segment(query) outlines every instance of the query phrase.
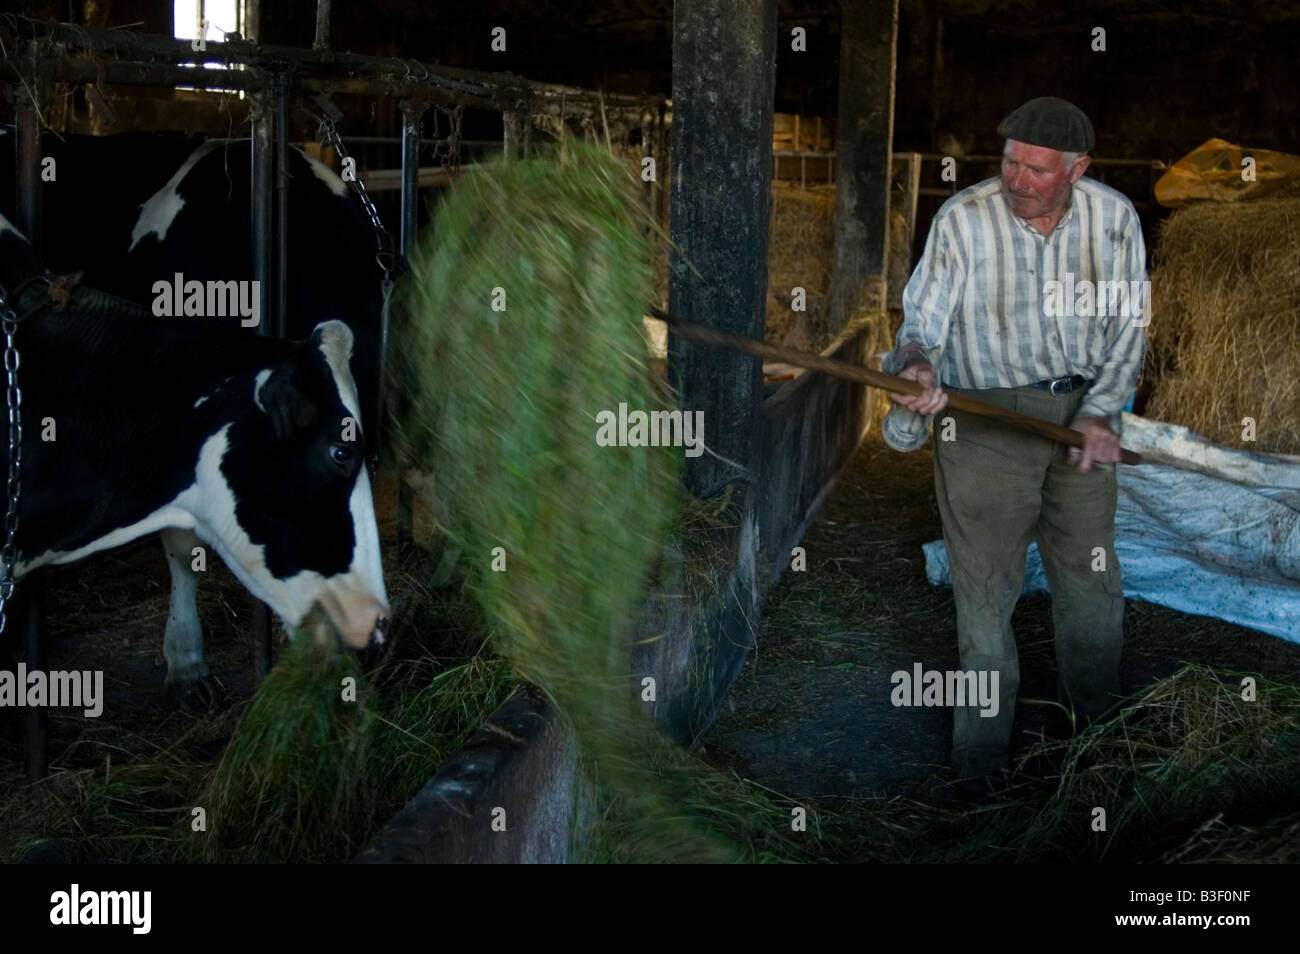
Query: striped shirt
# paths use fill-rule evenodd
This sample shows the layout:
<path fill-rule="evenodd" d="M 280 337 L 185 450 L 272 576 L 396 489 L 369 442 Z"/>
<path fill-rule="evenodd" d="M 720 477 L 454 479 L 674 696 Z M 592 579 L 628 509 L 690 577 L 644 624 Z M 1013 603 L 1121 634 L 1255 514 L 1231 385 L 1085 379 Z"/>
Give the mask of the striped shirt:
<path fill-rule="evenodd" d="M 931 225 L 923 256 L 903 292 L 904 319 L 897 336 L 895 351 L 881 356 L 884 371 L 895 374 L 901 369 L 900 350 L 909 343 L 919 346 L 934 367 L 938 385 L 968 389 L 1014 387 L 1077 374 L 1092 380 L 1077 416 L 1110 417 L 1112 430 L 1119 431 L 1119 413 L 1135 388 L 1140 374 L 1149 309 L 1144 240 L 1136 211 L 1123 193 L 1083 176 L 1072 186 L 1070 203 L 1053 233 L 1045 235 L 1012 213 L 1001 192 L 1001 178 L 994 177 L 958 192 L 944 203 Z M 883 425 L 884 439 L 897 450 L 913 450 L 925 442 L 929 419 L 894 404 Z"/>

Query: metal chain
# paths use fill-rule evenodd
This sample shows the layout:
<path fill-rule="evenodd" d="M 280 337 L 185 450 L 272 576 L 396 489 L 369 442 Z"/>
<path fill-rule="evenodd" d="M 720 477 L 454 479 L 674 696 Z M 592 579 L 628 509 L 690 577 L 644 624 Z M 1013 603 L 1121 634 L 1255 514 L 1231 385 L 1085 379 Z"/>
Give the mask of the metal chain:
<path fill-rule="evenodd" d="M 8 426 L 8 469 L 6 489 L 7 503 L 4 525 L 4 542 L 0 554 L 0 559 L 3 563 L 3 574 L 0 578 L 0 634 L 7 625 L 6 607 L 15 587 L 14 574 L 16 562 L 16 538 L 19 515 L 22 429 L 21 424 L 21 391 L 18 384 L 19 355 L 15 342 L 18 319 L 0 289 L 0 322 L 5 338 L 4 353 L 5 385 Z"/>
<path fill-rule="evenodd" d="M 361 202 L 375 232 L 378 248 L 376 261 L 383 272 L 387 299 L 387 288 L 391 286 L 391 274 L 396 264 L 396 257 L 391 236 L 382 223 L 377 211 L 360 178 L 354 175 L 348 181 Z M 317 99 L 325 114 L 319 121 L 317 137 L 321 143 L 330 145 L 335 151 L 342 165 L 350 156 L 343 144 L 336 125 L 336 117 L 331 112 L 341 114 L 333 104 Z"/>
<path fill-rule="evenodd" d="M 460 158 L 461 125 L 464 111 L 463 105 L 458 105 L 451 109 L 435 105 L 434 119 L 435 123 L 433 153 L 445 170 L 453 174 L 459 170 Z M 447 115 L 450 129 L 446 138 L 439 138 L 438 117 L 441 113 Z"/>

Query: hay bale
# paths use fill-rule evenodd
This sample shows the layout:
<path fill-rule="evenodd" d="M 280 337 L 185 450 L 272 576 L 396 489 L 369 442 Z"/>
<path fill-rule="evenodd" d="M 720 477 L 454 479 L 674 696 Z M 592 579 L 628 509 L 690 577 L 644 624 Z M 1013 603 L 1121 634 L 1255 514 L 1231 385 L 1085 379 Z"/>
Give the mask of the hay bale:
<path fill-rule="evenodd" d="M 1152 275 L 1152 321 L 1147 330 L 1149 346 L 1145 370 L 1154 377 L 1154 390 L 1144 411 L 1147 416 L 1186 426 L 1223 445 L 1260 451 L 1300 454 L 1300 344 L 1300 199 L 1289 198 L 1235 204 L 1197 203 L 1172 213 L 1161 228 Z M 1244 417 L 1255 419 L 1257 441 L 1242 441 Z"/>
<path fill-rule="evenodd" d="M 775 179 L 772 184 L 768 256 L 768 290 L 765 338 L 771 341 L 814 351 L 834 334 L 829 325 L 829 299 L 833 249 L 834 184 L 814 186 L 805 190 L 791 183 Z M 800 314 L 791 309 L 791 292 L 795 286 L 804 288 L 807 296 L 807 312 Z"/>
<path fill-rule="evenodd" d="M 827 347 L 843 329 L 831 326 L 830 299 L 834 246 L 835 183 L 802 188 L 793 183 L 775 179 L 772 184 L 768 260 L 768 291 L 765 321 L 765 340 L 818 353 Z M 902 289 L 910 275 L 911 253 L 906 218 L 898 209 L 891 209 L 888 281 L 891 296 Z M 801 314 L 791 309 L 791 291 L 796 286 L 805 288 L 807 310 Z"/>

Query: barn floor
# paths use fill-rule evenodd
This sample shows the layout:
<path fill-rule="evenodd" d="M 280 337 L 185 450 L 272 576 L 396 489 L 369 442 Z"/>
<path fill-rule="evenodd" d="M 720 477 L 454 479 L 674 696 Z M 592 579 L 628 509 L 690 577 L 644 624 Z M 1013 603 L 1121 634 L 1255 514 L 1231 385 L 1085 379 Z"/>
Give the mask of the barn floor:
<path fill-rule="evenodd" d="M 792 799 L 829 805 L 909 795 L 930 801 L 946 779 L 951 714 L 946 709 L 896 708 L 889 703 L 891 673 L 920 661 L 929 669 L 958 668 L 951 591 L 929 586 L 920 545 L 940 535 L 929 450 L 897 455 L 873 435 L 861 446 L 805 540 L 809 569 L 787 574 L 768 596 L 759 640 L 717 723 L 701 740 L 705 758 Z M 213 759 L 227 741 L 251 693 L 250 599 L 218 559 L 212 562 L 199 598 L 210 666 L 222 692 L 221 704 L 211 713 L 182 710 L 164 691 L 161 641 L 168 600 L 167 569 L 156 537 L 50 573 L 49 669 L 103 669 L 107 696 L 102 720 L 54 709 L 50 723 L 51 773 L 69 781 L 88 768 L 97 777 L 169 749 L 196 763 Z M 1144 603 L 1128 602 L 1122 678 L 1125 691 L 1137 690 L 1188 661 L 1222 669 L 1245 670 L 1300 685 L 1300 646 L 1209 618 L 1193 617 Z M 1017 747 L 1023 752 L 1045 728 L 1051 707 L 1024 701 L 1055 698 L 1055 675 L 1048 596 L 1022 599 L 1013 621 L 1021 649 L 1022 685 L 1016 728 Z M 0 714 L 0 859 L 23 857 L 22 809 L 25 781 L 21 727 L 12 709 Z M 395 554 L 395 505 L 391 475 L 380 482 L 376 499 L 386 556 Z M 386 567 L 394 603 L 404 599 L 395 565 Z M 55 795 L 75 800 L 77 792 L 71 781 Z"/>
<path fill-rule="evenodd" d="M 951 775 L 948 765 L 952 712 L 943 708 L 896 708 L 890 704 L 891 673 L 922 661 L 926 669 L 959 669 L 952 590 L 933 587 L 926 581 L 921 544 L 942 536 L 933 487 L 933 457 L 929 448 L 903 455 L 888 448 L 875 432 L 864 441 L 805 540 L 807 572 L 787 572 L 767 598 L 757 645 L 715 726 L 702 738 L 705 757 L 786 796 L 829 803 L 910 795 L 928 800 Z M 1151 604 L 1127 601 L 1121 679 L 1126 693 L 1176 671 L 1182 661 L 1261 674 L 1288 683 L 1300 683 L 1300 645 L 1210 618 L 1191 616 Z M 1026 751 L 1059 709 L 1025 702 L 1029 699 L 1056 700 L 1056 677 L 1049 595 L 1022 598 L 1012 619 L 1019 646 L 1022 676 L 1012 755 Z"/>

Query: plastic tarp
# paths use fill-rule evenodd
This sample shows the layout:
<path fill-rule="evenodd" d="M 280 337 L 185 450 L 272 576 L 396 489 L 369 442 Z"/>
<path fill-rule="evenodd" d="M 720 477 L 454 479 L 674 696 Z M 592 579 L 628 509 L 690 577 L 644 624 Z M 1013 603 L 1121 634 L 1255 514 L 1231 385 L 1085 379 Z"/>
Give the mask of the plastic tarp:
<path fill-rule="evenodd" d="M 1196 615 L 1211 616 L 1300 643 L 1300 457 L 1251 453 L 1217 446 L 1185 428 L 1123 414 L 1123 445 L 1144 456 L 1143 465 L 1119 465 L 1115 549 L 1122 568 L 1124 595 Z M 942 540 L 924 544 L 927 576 L 934 585 L 951 585 L 946 548 Z M 1029 544 L 1024 593 L 1049 590 L 1036 544 Z"/>
<path fill-rule="evenodd" d="M 1300 156 L 1265 149 L 1248 149 L 1214 137 L 1174 163 L 1154 185 L 1156 201 L 1167 207 L 1178 207 L 1195 200 L 1211 200 L 1227 202 L 1264 197 L 1285 188 L 1300 179 Z M 1243 164 L 1247 158 L 1254 162 Z"/>

